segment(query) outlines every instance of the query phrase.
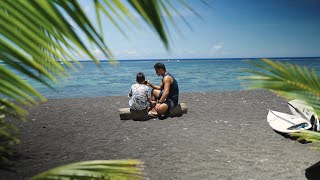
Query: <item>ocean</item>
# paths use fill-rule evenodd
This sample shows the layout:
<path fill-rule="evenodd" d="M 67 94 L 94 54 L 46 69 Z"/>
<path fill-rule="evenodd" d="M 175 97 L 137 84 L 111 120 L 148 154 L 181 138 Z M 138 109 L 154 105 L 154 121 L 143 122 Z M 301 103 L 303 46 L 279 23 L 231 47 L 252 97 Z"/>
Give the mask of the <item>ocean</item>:
<path fill-rule="evenodd" d="M 232 58 L 234 59 L 180 59 L 158 60 L 119 60 L 117 66 L 113 66 L 107 61 L 101 61 L 99 68 L 93 61 L 81 61 L 82 68 L 79 68 L 79 72 L 70 71 L 72 76 L 64 80 L 60 80 L 58 84 L 53 84 L 55 90 L 51 90 L 45 86 L 26 77 L 22 77 L 33 86 L 43 95 L 48 99 L 67 98 L 80 98 L 89 97 L 112 96 L 126 96 L 132 84 L 135 83 L 136 73 L 143 72 L 148 80 L 153 84 L 159 85 L 161 81 L 162 77 L 157 76 L 154 70 L 153 66 L 156 62 L 160 62 L 164 63 L 167 69 L 178 81 L 179 87 L 181 93 L 190 92 L 205 92 L 228 91 L 240 90 L 247 89 L 242 84 L 238 77 L 249 75 L 240 69 L 245 68 L 254 69 L 255 67 L 246 63 L 245 60 L 259 60 L 257 59 Z M 283 62 L 290 62 L 290 63 L 314 68 L 319 74 L 320 70 L 320 58 L 277 58 L 274 60 L 279 60 Z"/>

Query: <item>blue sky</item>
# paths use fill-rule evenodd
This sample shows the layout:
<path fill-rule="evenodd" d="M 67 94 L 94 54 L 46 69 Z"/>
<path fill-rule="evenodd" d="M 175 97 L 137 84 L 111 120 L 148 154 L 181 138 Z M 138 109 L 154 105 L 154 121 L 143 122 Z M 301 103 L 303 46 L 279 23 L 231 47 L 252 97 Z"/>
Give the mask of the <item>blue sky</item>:
<path fill-rule="evenodd" d="M 207 0 L 208 6 L 197 0 L 187 0 L 186 2 L 197 12 L 201 15 L 202 19 L 184 8 L 178 6 L 178 9 L 191 26 L 192 30 L 176 15 L 176 25 L 181 33 L 175 30 L 169 22 L 168 24 L 170 35 L 170 49 L 168 52 L 158 37 L 156 33 L 146 27 L 142 29 L 131 26 L 129 30 L 125 25 L 121 28 L 127 33 L 127 37 L 120 33 L 118 29 L 107 20 L 103 20 L 103 25 L 104 33 L 107 44 L 117 59 L 155 59 L 188 58 L 233 58 L 256 57 L 286 57 L 309 56 L 320 56 L 320 1 L 316 0 L 211 0 Z M 89 17 L 94 18 L 94 8 L 84 0 L 81 3 Z M 101 52 L 93 48 L 94 53 L 101 59 L 104 59 Z M 86 59 L 83 55 L 80 59 Z"/>

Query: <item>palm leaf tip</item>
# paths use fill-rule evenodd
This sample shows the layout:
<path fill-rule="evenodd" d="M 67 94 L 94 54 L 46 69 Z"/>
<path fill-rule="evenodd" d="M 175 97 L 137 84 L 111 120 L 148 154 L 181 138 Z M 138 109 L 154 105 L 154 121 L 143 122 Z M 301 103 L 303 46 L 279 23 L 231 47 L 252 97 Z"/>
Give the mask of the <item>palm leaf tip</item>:
<path fill-rule="evenodd" d="M 93 179 L 142 179 L 142 167 L 143 163 L 138 160 L 130 159 L 128 160 L 104 160 L 86 161 L 75 163 L 70 164 L 54 168 L 39 174 L 31 178 L 33 180 L 45 179 L 49 177 L 52 179 L 84 179 L 82 178 Z"/>
<path fill-rule="evenodd" d="M 297 141 L 302 141 L 309 142 L 320 145 L 320 133 L 318 132 L 316 132 L 308 130 L 304 130 L 302 131 L 297 132 L 293 133 L 290 133 L 290 136 L 298 138 Z M 320 150 L 320 149 L 319 145 L 318 147 L 311 147 L 311 149 L 316 150 Z"/>

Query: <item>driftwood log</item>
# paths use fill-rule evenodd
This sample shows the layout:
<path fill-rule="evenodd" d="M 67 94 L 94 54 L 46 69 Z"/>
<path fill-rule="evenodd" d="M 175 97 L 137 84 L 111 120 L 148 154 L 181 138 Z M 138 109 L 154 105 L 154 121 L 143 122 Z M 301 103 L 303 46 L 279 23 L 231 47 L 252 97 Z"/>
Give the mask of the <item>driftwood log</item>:
<path fill-rule="evenodd" d="M 147 120 L 151 118 L 148 116 L 148 112 L 145 110 L 135 111 L 137 110 L 130 110 L 130 108 L 121 108 L 120 110 L 119 108 L 119 113 L 121 121 L 122 120 L 131 120 L 129 119 L 138 120 Z M 187 107 L 185 103 L 180 103 L 175 107 L 169 110 L 169 116 L 172 117 L 178 117 L 182 116 L 182 115 L 187 113 Z"/>

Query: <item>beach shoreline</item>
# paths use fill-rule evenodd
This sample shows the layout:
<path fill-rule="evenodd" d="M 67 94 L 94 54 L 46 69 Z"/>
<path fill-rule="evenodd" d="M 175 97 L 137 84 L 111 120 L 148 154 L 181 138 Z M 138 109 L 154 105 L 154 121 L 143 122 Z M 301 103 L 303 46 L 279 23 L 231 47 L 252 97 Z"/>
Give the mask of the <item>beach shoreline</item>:
<path fill-rule="evenodd" d="M 180 93 L 180 102 L 187 103 L 188 113 L 180 117 L 169 118 L 164 120 L 151 120 L 143 122 L 128 120 L 120 120 L 118 109 L 128 107 L 128 97 L 122 96 L 116 96 L 93 98 L 53 99 L 29 109 L 28 122 L 19 124 L 21 133 L 19 136 L 22 142 L 15 150 L 17 156 L 10 170 L 0 169 L 1 179 L 25 179 L 43 171 L 60 165 L 87 160 L 107 159 L 139 159 L 144 162 L 145 179 L 290 179 L 305 179 L 305 169 L 320 161 L 320 152 L 309 149 L 313 144 L 303 144 L 285 137 L 273 131 L 266 121 L 268 109 L 289 113 L 289 109 L 284 99 L 268 91 L 262 90 L 243 90 L 235 91 L 196 93 Z"/>

